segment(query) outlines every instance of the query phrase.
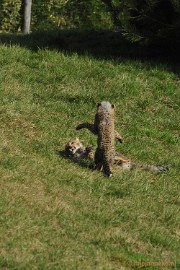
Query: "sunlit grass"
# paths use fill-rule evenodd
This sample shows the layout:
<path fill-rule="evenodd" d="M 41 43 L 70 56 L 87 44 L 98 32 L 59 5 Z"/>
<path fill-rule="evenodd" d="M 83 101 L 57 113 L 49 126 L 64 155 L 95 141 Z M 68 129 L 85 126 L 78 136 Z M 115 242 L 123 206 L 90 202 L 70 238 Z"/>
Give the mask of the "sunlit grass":
<path fill-rule="evenodd" d="M 179 179 L 178 133 L 179 115 L 178 92 L 180 84 L 179 77 L 163 66 L 135 60 L 118 59 L 110 60 L 96 59 L 89 55 L 68 54 L 55 50 L 41 49 L 34 51 L 15 45 L 0 45 L 0 91 L 1 145 L 0 174 L 1 178 L 0 199 L 0 267 L 8 269 L 126 269 L 127 265 L 134 262 L 134 269 L 138 269 L 137 262 L 174 262 L 178 261 L 179 243 L 178 183 Z M 96 138 L 86 130 L 75 131 L 76 124 L 85 121 L 93 122 L 97 101 L 108 100 L 116 105 L 116 128 L 122 135 L 125 141 L 124 145 L 116 144 L 116 149 L 139 163 L 170 165 L 170 172 L 159 174 L 141 171 L 123 172 L 114 169 L 114 177 L 110 179 L 97 172 L 66 159 L 58 153 L 69 139 L 78 136 L 87 145 L 96 146 Z M 150 265 L 147 269 L 157 269 Z M 172 268 L 167 266 L 162 269 Z"/>

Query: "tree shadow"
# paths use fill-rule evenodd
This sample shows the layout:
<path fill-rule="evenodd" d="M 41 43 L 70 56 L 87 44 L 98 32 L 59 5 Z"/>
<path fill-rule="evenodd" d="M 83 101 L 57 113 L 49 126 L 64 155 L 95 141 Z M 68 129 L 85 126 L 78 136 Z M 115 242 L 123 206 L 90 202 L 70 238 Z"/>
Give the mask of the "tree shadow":
<path fill-rule="evenodd" d="M 156 65 L 160 63 L 164 64 L 173 72 L 180 75 L 180 40 L 176 41 L 172 40 L 168 42 L 163 41 L 149 45 L 138 44 L 127 41 L 122 35 L 120 31 L 104 30 L 76 30 L 58 30 L 39 32 L 33 33 L 29 35 L 0 34 L 0 43 L 5 44 L 10 46 L 15 45 L 23 46 L 33 51 L 37 51 L 39 49 L 54 49 L 69 54 L 76 53 L 80 55 L 91 55 L 98 59 L 116 59 L 117 61 L 130 60 L 150 61 L 151 63 Z"/>

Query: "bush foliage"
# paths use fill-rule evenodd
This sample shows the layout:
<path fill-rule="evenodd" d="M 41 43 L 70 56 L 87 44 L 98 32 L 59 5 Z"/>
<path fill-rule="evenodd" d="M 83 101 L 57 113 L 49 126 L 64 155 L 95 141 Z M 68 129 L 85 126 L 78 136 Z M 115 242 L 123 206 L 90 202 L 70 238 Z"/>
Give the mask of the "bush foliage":
<path fill-rule="evenodd" d="M 101 0 L 107 7 L 111 13 L 113 20 L 114 24 L 122 29 L 123 32 L 126 37 L 133 41 L 137 41 L 152 42 L 158 39 L 173 39 L 177 37 L 180 32 L 180 0 L 130 0 L 126 1 L 120 0 Z"/>
<path fill-rule="evenodd" d="M 70 0 L 33 0 L 32 7 L 32 12 L 31 31 L 38 30 L 61 28 L 108 28 L 112 27 L 111 16 L 103 2 L 94 0 Z M 0 7 L 0 31 L 7 32 L 17 31 L 21 29 L 21 0 L 1 0 Z"/>
<path fill-rule="evenodd" d="M 180 0 L 129 0 L 127 1 L 121 0 L 44 0 L 33 0 L 32 9 L 32 16 L 31 31 L 58 28 L 84 28 L 88 29 L 93 28 L 117 28 L 122 31 L 126 37 L 132 41 L 152 42 L 155 40 L 165 38 L 171 40 L 177 39 L 180 32 Z M 0 5 L 0 32 L 16 32 L 21 30 L 22 13 L 21 0 L 1 0 Z"/>
<path fill-rule="evenodd" d="M 3 32 L 15 32 L 19 30 L 20 29 L 21 21 L 20 10 L 21 12 L 21 1 L 11 0 L 1 0 L 0 3 L 0 31 Z"/>

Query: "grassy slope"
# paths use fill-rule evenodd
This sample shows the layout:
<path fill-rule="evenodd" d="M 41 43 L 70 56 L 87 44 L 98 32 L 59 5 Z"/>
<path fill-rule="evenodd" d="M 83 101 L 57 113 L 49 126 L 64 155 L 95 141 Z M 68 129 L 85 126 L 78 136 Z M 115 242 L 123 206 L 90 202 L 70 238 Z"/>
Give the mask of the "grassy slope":
<path fill-rule="evenodd" d="M 75 53 L 70 55 L 55 50 L 41 49 L 34 51 L 15 45 L 0 45 L 0 64 L 1 68 L 0 79 L 1 154 L 0 161 L 0 266 L 10 269 L 128 269 L 127 263 L 134 262 L 132 269 L 138 268 L 135 264 L 139 262 L 175 262 L 178 258 L 178 239 L 180 232 L 178 225 L 178 116 L 178 91 L 180 84 L 179 77 L 168 70 L 165 66 L 132 60 L 119 59 L 113 60 L 98 60 L 90 56 L 80 56 Z M 115 171 L 112 179 L 105 178 L 102 174 L 79 165 L 56 154 L 70 138 L 78 136 L 86 143 L 96 146 L 96 138 L 87 131 L 75 132 L 75 126 L 82 121 L 93 121 L 96 102 L 106 100 L 115 103 L 117 112 L 116 126 L 125 139 L 125 145 L 116 144 L 117 149 L 140 163 L 170 165 L 173 170 L 162 174 L 139 171 L 125 172 Z M 157 269 L 151 266 L 147 269 Z"/>

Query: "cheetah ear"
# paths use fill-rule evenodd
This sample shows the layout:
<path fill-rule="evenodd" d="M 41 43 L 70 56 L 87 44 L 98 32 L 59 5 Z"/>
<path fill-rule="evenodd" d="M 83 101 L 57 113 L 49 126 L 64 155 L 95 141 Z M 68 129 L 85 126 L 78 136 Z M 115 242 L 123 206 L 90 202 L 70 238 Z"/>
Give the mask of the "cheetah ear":
<path fill-rule="evenodd" d="M 76 141 L 79 141 L 79 139 L 80 138 L 76 137 Z"/>
<path fill-rule="evenodd" d="M 111 106 L 114 110 L 115 106 L 114 103 L 113 105 L 112 103 Z"/>
<path fill-rule="evenodd" d="M 97 107 L 99 107 L 101 104 L 102 103 L 97 103 Z"/>

